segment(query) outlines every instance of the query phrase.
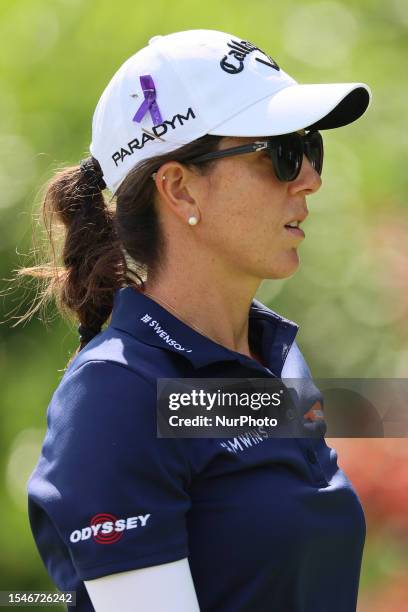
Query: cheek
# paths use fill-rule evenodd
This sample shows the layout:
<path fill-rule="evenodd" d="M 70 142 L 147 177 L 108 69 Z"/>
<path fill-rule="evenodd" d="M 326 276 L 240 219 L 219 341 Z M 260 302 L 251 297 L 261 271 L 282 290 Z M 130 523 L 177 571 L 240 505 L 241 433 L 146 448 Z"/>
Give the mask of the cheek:
<path fill-rule="evenodd" d="M 277 238 L 278 233 L 282 231 L 282 225 L 284 217 L 285 187 L 269 174 L 262 167 L 263 172 L 249 172 L 246 168 L 241 166 L 240 171 L 231 172 L 213 180 L 207 201 L 208 221 L 211 225 L 211 231 L 216 235 L 222 234 L 224 240 L 231 241 L 236 245 L 252 243 L 256 244 L 268 238 L 269 244 L 272 237 Z"/>
<path fill-rule="evenodd" d="M 270 169 L 263 166 L 259 169 L 249 171 L 242 168 L 242 172 L 226 173 L 216 179 L 213 175 L 210 186 L 202 203 L 202 210 L 204 218 L 203 230 L 201 234 L 202 246 L 206 248 L 211 259 L 222 262 L 234 270 L 243 272 L 254 277 L 271 279 L 286 278 L 295 272 L 299 263 L 296 249 L 284 229 L 284 223 L 287 219 L 290 199 L 287 190 L 287 185 L 280 182 L 272 175 Z"/>

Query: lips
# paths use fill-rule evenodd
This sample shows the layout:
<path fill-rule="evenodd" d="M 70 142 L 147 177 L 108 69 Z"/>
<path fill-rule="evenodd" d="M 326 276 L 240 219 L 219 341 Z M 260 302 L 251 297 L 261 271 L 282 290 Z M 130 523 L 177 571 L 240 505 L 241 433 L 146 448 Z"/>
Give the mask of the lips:
<path fill-rule="evenodd" d="M 304 238 L 305 236 L 305 232 L 304 234 L 303 230 L 298 227 L 293 227 L 286 225 L 285 228 L 286 231 L 294 235 L 295 236 Z"/>
<path fill-rule="evenodd" d="M 298 228 L 300 224 L 300 221 L 298 220 L 294 221 L 292 221 L 292 222 L 285 225 L 285 227 L 287 227 Z"/>
<path fill-rule="evenodd" d="M 308 211 L 302 211 L 293 216 L 289 219 L 285 225 L 285 227 L 299 228 L 300 224 L 305 220 L 308 215 Z"/>
<path fill-rule="evenodd" d="M 305 220 L 308 215 L 308 211 L 303 209 L 302 212 L 297 213 L 297 214 L 292 216 L 284 226 L 285 230 L 295 236 L 304 238 L 306 236 L 301 228 L 300 230 L 300 224 Z"/>

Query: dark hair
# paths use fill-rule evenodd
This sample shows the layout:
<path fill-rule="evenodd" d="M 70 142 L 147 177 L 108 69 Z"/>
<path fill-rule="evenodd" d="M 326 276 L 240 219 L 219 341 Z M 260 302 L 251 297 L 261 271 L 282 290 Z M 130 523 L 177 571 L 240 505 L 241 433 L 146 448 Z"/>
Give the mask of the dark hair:
<path fill-rule="evenodd" d="M 150 175 L 167 161 L 174 160 L 193 166 L 185 160 L 217 149 L 222 136 L 206 135 L 174 151 L 142 161 L 131 170 L 111 199 L 106 201 L 100 186 L 96 186 L 89 173 L 79 166 L 67 167 L 57 172 L 47 185 L 42 207 L 42 220 L 47 233 L 47 260 L 31 267 L 23 267 L 17 270 L 17 276 L 34 277 L 44 284 L 39 298 L 26 313 L 18 318 L 17 324 L 29 318 L 53 298 L 61 315 L 79 320 L 80 326 L 89 330 L 81 338 L 80 346 L 72 358 L 100 331 L 112 312 L 114 294 L 117 289 L 128 285 L 143 286 L 148 274 L 153 275 L 162 264 L 165 254 L 165 246 L 154 201 L 155 184 Z M 197 164 L 197 171 L 206 174 L 213 162 Z M 116 208 L 111 207 L 116 199 Z"/>

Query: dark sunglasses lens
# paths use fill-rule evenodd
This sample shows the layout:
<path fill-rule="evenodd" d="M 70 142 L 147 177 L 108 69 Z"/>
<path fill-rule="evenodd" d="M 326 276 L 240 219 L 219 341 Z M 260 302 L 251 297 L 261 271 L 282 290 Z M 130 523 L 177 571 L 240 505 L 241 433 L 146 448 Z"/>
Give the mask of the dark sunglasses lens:
<path fill-rule="evenodd" d="M 293 181 L 299 173 L 303 156 L 303 149 L 301 139 L 295 134 L 289 134 L 287 135 L 280 136 L 275 145 L 271 151 L 272 160 L 274 164 L 274 168 L 277 178 L 282 181 Z"/>
<path fill-rule="evenodd" d="M 323 161 L 323 155 L 324 151 L 323 146 L 323 141 L 322 137 L 320 133 L 316 131 L 311 133 L 307 135 L 305 145 L 305 152 L 311 164 L 318 174 L 321 175 L 322 171 Z"/>

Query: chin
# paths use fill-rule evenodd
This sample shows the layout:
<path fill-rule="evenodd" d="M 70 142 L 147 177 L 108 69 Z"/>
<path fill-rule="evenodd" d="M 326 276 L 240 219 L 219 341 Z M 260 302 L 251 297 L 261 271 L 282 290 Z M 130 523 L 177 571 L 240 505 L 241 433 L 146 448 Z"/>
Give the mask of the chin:
<path fill-rule="evenodd" d="M 294 250 L 280 261 L 274 261 L 271 266 L 267 274 L 264 278 L 277 280 L 289 278 L 291 276 L 298 270 L 300 264 L 300 260 L 297 252 L 294 248 Z"/>

